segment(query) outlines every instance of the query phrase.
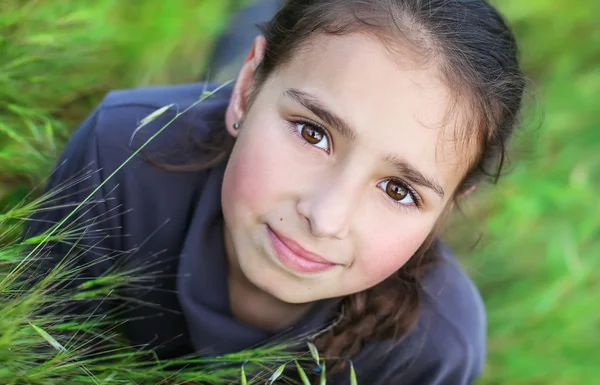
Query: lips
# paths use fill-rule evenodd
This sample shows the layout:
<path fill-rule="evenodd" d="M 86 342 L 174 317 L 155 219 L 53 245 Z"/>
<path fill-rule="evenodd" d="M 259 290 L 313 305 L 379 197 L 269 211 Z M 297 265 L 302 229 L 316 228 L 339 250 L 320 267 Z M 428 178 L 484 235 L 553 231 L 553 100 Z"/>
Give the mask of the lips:
<path fill-rule="evenodd" d="M 311 252 L 305 249 L 294 241 L 276 232 L 268 226 L 268 232 L 271 245 L 279 261 L 289 268 L 301 273 L 315 273 L 325 271 L 339 265 L 329 261 L 317 254 Z"/>

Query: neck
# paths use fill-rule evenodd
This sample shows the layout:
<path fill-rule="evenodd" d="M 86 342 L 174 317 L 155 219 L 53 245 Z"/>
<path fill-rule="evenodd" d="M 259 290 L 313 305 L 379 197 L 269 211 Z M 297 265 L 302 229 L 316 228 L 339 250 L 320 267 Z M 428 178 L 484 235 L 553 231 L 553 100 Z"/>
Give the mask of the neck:
<path fill-rule="evenodd" d="M 247 324 L 249 324 L 270 332 L 279 332 L 291 326 L 302 318 L 311 309 L 311 304 L 292 304 L 284 302 L 265 292 L 250 282 L 239 269 L 230 269 L 228 281 L 230 307 L 235 318 Z"/>

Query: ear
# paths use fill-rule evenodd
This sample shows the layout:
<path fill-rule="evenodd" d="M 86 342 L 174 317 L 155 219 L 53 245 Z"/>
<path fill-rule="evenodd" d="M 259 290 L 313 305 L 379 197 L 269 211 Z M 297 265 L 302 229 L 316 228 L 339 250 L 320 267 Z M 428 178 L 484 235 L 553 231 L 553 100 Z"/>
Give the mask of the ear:
<path fill-rule="evenodd" d="M 226 113 L 225 118 L 226 127 L 230 135 L 237 138 L 238 131 L 233 128 L 234 123 L 240 122 L 246 113 L 247 102 L 254 80 L 253 76 L 255 71 L 263 59 L 267 43 L 263 35 L 256 37 L 240 71 L 236 81 Z"/>

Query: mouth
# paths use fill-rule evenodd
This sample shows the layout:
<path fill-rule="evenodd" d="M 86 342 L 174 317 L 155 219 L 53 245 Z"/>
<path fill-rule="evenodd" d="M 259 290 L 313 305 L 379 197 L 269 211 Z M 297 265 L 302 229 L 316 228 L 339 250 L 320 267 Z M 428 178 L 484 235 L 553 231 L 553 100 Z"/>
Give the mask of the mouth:
<path fill-rule="evenodd" d="M 305 249 L 294 241 L 274 231 L 271 227 L 267 225 L 267 229 L 271 245 L 275 255 L 280 262 L 288 268 L 301 273 L 316 273 L 325 271 L 340 265 L 331 262 L 320 256 Z"/>

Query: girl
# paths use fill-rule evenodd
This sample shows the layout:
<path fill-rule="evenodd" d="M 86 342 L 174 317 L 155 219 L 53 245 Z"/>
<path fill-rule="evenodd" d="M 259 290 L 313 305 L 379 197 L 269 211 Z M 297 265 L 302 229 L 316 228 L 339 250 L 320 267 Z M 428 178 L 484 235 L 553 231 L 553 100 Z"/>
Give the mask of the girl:
<path fill-rule="evenodd" d="M 289 0 L 255 39 L 233 86 L 225 87 L 183 115 L 144 148 L 144 157 L 136 157 L 110 178 L 76 222 L 87 229 L 81 241 L 79 263 L 89 265 L 87 275 L 95 277 L 116 266 L 143 267 L 155 278 L 137 283 L 142 290 L 123 289 L 121 296 L 135 297 L 142 305 L 128 310 L 124 333 L 132 343 L 154 348 L 162 359 L 196 352 L 209 355 L 238 351 L 274 338 L 293 337 L 314 340 L 323 356 L 350 358 L 362 384 L 471 384 L 482 371 L 485 354 L 485 319 L 482 301 L 475 287 L 435 235 L 456 200 L 467 195 L 485 176 L 496 178 L 501 172 L 506 144 L 517 122 L 524 85 L 514 37 L 497 11 L 482 0 Z M 48 188 L 58 187 L 88 169 L 62 203 L 77 203 L 118 168 L 135 150 L 175 115 L 197 101 L 204 89 L 214 90 L 218 85 L 190 84 L 111 92 L 71 138 Z M 31 235 L 64 218 L 69 210 L 58 208 L 39 214 L 29 229 Z M 347 383 L 345 360 L 328 365 L 332 383 Z M 136 131 L 139 121 L 160 107 L 173 104 L 163 115 Z M 73 245 L 61 243 L 51 250 L 57 259 L 63 257 Z"/>

